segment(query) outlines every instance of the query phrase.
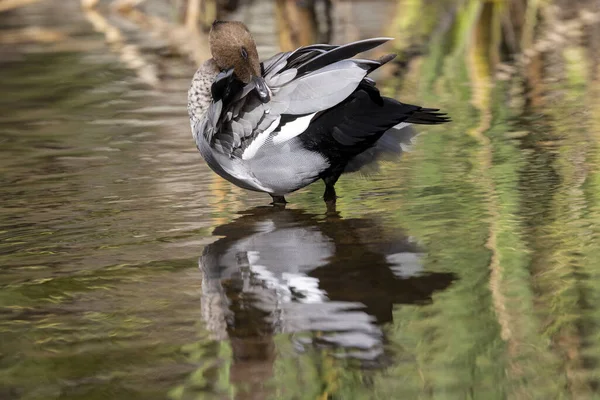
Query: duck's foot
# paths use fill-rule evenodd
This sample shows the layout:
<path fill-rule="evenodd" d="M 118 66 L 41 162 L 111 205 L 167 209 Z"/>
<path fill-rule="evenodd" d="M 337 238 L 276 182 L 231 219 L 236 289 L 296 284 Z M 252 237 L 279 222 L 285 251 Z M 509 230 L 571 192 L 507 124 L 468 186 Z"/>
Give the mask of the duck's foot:
<path fill-rule="evenodd" d="M 326 215 L 329 216 L 338 216 L 339 212 L 338 214 L 336 206 L 336 202 L 335 200 L 333 201 L 325 201 L 326 207 Z"/>
<path fill-rule="evenodd" d="M 277 196 L 271 195 L 273 201 L 271 203 L 272 205 L 279 206 L 285 206 L 287 203 L 284 196 Z"/>

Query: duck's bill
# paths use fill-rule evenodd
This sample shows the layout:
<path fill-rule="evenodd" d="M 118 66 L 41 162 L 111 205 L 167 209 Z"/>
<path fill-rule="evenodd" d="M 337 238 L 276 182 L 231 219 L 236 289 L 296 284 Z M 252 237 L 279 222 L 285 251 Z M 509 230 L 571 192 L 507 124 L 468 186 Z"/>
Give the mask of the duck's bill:
<path fill-rule="evenodd" d="M 258 95 L 259 99 L 264 103 L 269 102 L 271 97 L 271 92 L 263 77 L 253 76 L 250 82 L 245 86 L 243 90 L 242 97 L 250 93 L 254 89 Z"/>
<path fill-rule="evenodd" d="M 259 97 L 263 103 L 270 101 L 271 95 L 270 88 L 269 90 L 268 86 L 263 78 L 261 77 L 254 76 L 251 80 L 255 83 L 257 94 L 258 92 Z"/>

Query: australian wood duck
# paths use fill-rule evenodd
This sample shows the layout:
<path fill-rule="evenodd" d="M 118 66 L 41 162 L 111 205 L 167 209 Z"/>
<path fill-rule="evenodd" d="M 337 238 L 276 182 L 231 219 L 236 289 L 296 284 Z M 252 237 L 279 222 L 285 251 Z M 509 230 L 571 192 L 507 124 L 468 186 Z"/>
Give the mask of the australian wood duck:
<path fill-rule="evenodd" d="M 243 23 L 215 21 L 209 35 L 212 58 L 205 62 L 195 74 L 188 95 L 188 108 L 193 136 L 200 152 L 207 163 L 217 174 L 242 188 L 269 193 L 275 203 L 285 203 L 285 196 L 322 178 L 325 183 L 324 201 L 335 204 L 336 196 L 334 185 L 343 172 L 354 171 L 375 160 L 383 153 L 400 153 L 404 127 L 410 124 L 438 124 L 448 122 L 447 116 L 435 109 L 406 104 L 381 95 L 374 81 L 366 76 L 396 56 L 388 55 L 376 60 L 352 59 L 356 55 L 386 43 L 391 38 L 371 38 L 341 46 L 318 44 L 302 47 L 294 51 L 280 53 L 261 63 L 252 35 Z"/>

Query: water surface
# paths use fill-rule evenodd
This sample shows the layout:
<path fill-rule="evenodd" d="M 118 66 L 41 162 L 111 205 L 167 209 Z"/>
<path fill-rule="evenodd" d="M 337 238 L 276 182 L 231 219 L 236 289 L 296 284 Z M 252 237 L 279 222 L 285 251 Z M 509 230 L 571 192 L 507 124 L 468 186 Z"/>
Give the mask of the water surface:
<path fill-rule="evenodd" d="M 268 196 L 243 191 L 220 179 L 207 168 L 193 145 L 186 113 L 186 89 L 195 67 L 183 58 L 157 56 L 159 44 L 147 45 L 144 38 L 131 38 L 147 61 L 158 64 L 160 85 L 151 85 L 147 73 L 131 67 L 75 7 L 67 10 L 71 18 L 65 42 L 2 47 L 0 144 L 0 397 L 10 399 L 144 399 L 237 398 L 241 399 L 594 398 L 598 384 L 599 260 L 598 223 L 598 150 L 599 114 L 598 23 L 572 14 L 557 17 L 564 24 L 579 20 L 581 32 L 516 62 L 486 34 L 497 17 L 495 7 L 472 1 L 428 37 L 427 45 L 414 52 L 402 43 L 396 45 L 404 61 L 379 77 L 381 90 L 404 101 L 438 107 L 452 115 L 452 125 L 423 128 L 411 152 L 368 178 L 355 174 L 340 179 L 338 215 L 325 213 L 320 182 L 291 196 L 287 209 L 268 207 Z M 15 28 L 32 19 L 61 29 L 63 18 L 41 8 L 6 17 L 7 26 Z M 262 26 L 261 52 L 275 48 L 267 26 Z M 390 29 L 404 29 L 417 14 L 409 14 Z M 547 25 L 540 25 L 539 41 L 553 36 Z"/>

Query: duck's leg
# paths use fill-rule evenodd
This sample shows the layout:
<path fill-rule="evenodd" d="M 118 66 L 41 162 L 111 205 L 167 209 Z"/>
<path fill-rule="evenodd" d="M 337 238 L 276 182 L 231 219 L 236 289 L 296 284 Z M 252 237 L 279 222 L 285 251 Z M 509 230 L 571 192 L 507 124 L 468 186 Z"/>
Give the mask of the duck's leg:
<path fill-rule="evenodd" d="M 337 215 L 336 202 L 337 198 L 334 186 L 333 184 L 328 184 L 326 180 L 326 186 L 323 198 L 325 202 L 328 215 Z"/>
<path fill-rule="evenodd" d="M 325 190 L 323 198 L 326 204 L 328 214 L 336 214 L 336 203 L 337 197 L 334 185 L 337 181 L 341 175 L 345 167 L 344 166 L 340 166 L 331 170 L 330 170 L 328 175 L 322 177 L 325 184 Z"/>
<path fill-rule="evenodd" d="M 274 205 L 283 205 L 287 204 L 287 201 L 286 201 L 284 196 L 270 195 L 271 196 L 273 201 L 272 202 L 271 204 Z"/>
<path fill-rule="evenodd" d="M 323 200 L 327 203 L 335 203 L 337 199 L 337 197 L 335 189 L 333 184 L 330 184 L 332 185 L 326 183 L 325 191 L 323 196 Z"/>
<path fill-rule="evenodd" d="M 335 205 L 337 197 L 334 186 L 338 179 L 341 173 L 335 173 L 322 178 L 325 184 L 325 191 L 323 197 L 324 201 L 329 204 L 331 203 Z"/>

